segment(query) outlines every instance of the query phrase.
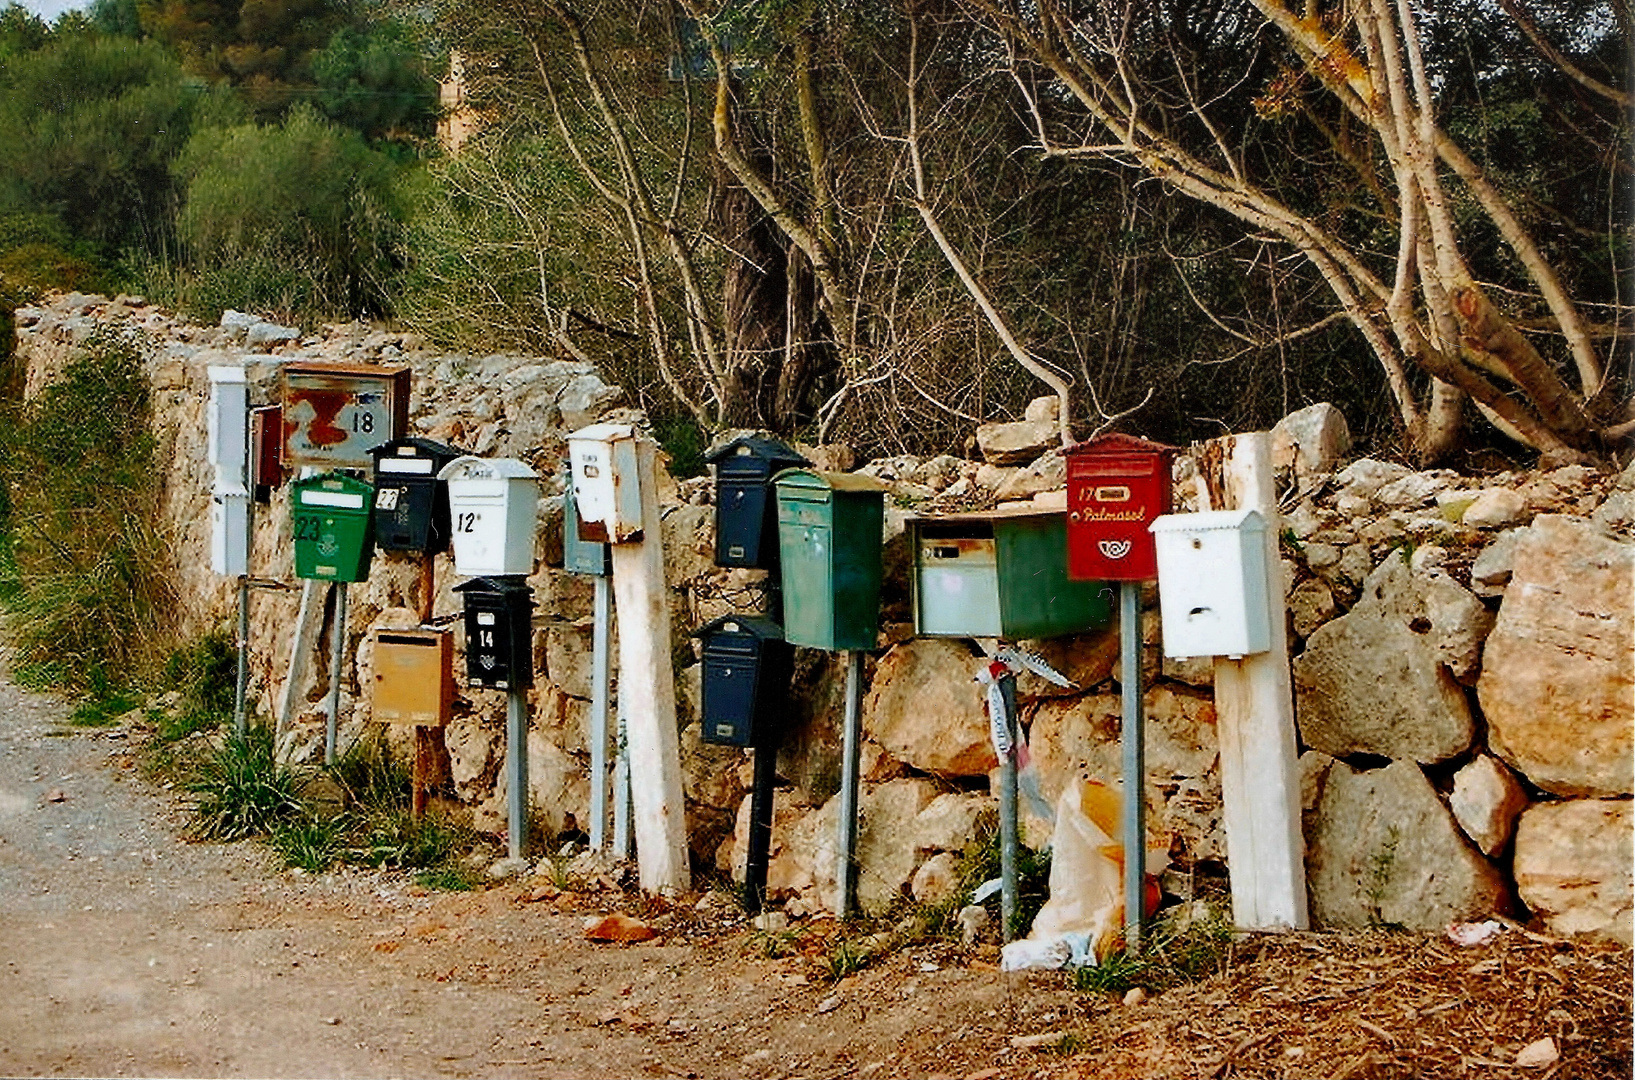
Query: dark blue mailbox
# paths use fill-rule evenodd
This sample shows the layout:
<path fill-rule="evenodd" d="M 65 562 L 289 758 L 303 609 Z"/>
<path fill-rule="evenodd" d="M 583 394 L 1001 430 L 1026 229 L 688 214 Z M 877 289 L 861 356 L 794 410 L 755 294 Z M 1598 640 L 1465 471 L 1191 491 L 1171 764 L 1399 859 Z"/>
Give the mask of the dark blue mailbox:
<path fill-rule="evenodd" d="M 451 446 L 424 438 L 411 437 L 390 441 L 372 450 L 375 478 L 373 522 L 375 546 L 384 551 L 409 551 L 434 554 L 447 550 L 451 533 L 447 486 L 436 478 L 443 467 L 465 452 Z"/>
<path fill-rule="evenodd" d="M 745 747 L 773 747 L 784 729 L 780 719 L 790 709 L 788 700 L 793 674 L 793 646 L 786 642 L 781 627 L 767 619 L 734 614 L 719 617 L 693 633 L 703 645 L 703 672 L 702 735 L 704 742 Z"/>
<path fill-rule="evenodd" d="M 510 691 L 530 687 L 533 681 L 532 644 L 532 594 L 524 579 L 517 577 L 477 577 L 454 587 L 463 596 L 466 643 L 467 686 Z"/>
<path fill-rule="evenodd" d="M 716 544 L 715 563 L 722 567 L 776 569 L 778 565 L 778 540 L 776 508 L 772 477 L 784 469 L 809 465 L 808 461 L 782 442 L 755 436 L 741 436 L 708 455 L 705 460 L 715 466 Z"/>

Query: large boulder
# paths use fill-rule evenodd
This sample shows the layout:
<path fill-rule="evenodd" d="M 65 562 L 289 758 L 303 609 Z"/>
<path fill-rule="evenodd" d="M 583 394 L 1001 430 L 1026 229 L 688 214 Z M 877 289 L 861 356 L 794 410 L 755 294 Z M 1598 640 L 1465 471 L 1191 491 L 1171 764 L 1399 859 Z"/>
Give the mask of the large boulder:
<path fill-rule="evenodd" d="M 1419 931 L 1438 932 L 1452 922 L 1483 917 L 1505 906 L 1506 888 L 1499 871 L 1469 846 L 1417 764 L 1400 760 L 1385 768 L 1362 773 L 1337 760 L 1329 767 L 1307 843 L 1308 883 L 1312 918 L 1317 925 L 1334 928 L 1392 924 Z"/>
<path fill-rule="evenodd" d="M 1631 583 L 1635 573 L 1635 544 L 1623 541 L 1593 522 L 1554 515 L 1539 515 L 1515 546 L 1511 580 L 1489 641 L 1477 693 L 1488 722 L 1490 747 L 1539 787 L 1559 795 L 1613 796 L 1632 793 L 1632 725 L 1635 696 L 1635 638 L 1631 624 Z"/>
<path fill-rule="evenodd" d="M 884 915 L 903 894 L 920 862 L 916 841 L 916 820 L 938 795 L 934 782 L 921 778 L 902 778 L 877 786 L 864 785 L 860 792 L 856 847 L 858 904 L 867 915 Z M 839 795 L 818 811 L 805 816 L 792 832 L 789 843 L 798 872 L 814 882 L 817 905 L 833 911 L 836 903 L 836 850 Z"/>
<path fill-rule="evenodd" d="M 1341 457 L 1351 447 L 1351 437 L 1343 414 L 1331 404 L 1322 402 L 1301 409 L 1287 415 L 1273 426 L 1271 434 L 1273 464 L 1280 468 L 1293 468 L 1301 476 L 1333 471 Z"/>
<path fill-rule="evenodd" d="M 1361 753 L 1430 763 L 1444 760 L 1466 750 L 1474 735 L 1474 724 L 1466 696 L 1448 666 L 1451 661 L 1466 670 L 1475 663 L 1487 617 L 1479 601 L 1443 575 L 1414 575 L 1401 558 L 1390 557 L 1366 580 L 1361 598 L 1351 612 L 1316 629 L 1293 666 L 1299 730 L 1306 745 L 1335 757 Z"/>
<path fill-rule="evenodd" d="M 987 463 L 999 466 L 1019 466 L 1029 464 L 1054 446 L 1060 445 L 1059 424 L 1054 420 L 1025 420 L 1013 422 L 984 423 L 977 428 L 976 437 L 981 454 Z"/>
<path fill-rule="evenodd" d="M 891 648 L 879 661 L 864 707 L 864 730 L 893 756 L 923 772 L 949 778 L 985 776 L 996 762 L 983 705 L 984 697 L 973 676 L 978 662 L 964 645 L 954 640 L 914 639 Z"/>
<path fill-rule="evenodd" d="M 1630 843 L 1635 807 L 1628 801 L 1574 800 L 1535 804 L 1522 815 L 1516 834 L 1514 874 L 1521 901 L 1543 918 L 1552 932 L 1565 935 L 1585 934 L 1609 938 L 1628 946 L 1632 943 L 1632 890 L 1635 886 Z"/>

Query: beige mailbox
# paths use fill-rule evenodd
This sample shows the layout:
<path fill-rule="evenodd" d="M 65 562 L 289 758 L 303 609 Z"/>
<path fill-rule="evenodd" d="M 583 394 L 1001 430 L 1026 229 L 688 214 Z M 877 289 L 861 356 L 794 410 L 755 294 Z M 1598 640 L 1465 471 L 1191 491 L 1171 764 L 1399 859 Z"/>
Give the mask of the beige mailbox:
<path fill-rule="evenodd" d="M 1159 516 L 1150 527 L 1156 547 L 1164 655 L 1171 657 L 1224 656 L 1238 658 L 1270 649 L 1266 531 L 1265 518 L 1253 509 Z"/>

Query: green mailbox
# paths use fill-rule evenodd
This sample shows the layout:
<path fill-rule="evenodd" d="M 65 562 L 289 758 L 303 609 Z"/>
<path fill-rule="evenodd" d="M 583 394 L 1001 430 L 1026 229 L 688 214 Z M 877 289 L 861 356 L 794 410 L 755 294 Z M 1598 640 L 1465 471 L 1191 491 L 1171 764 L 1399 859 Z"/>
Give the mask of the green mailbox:
<path fill-rule="evenodd" d="M 877 642 L 882 568 L 881 555 L 885 484 L 875 478 L 856 474 L 788 468 L 775 477 L 785 639 L 795 645 L 828 650 L 873 650 Z"/>
<path fill-rule="evenodd" d="M 333 472 L 299 480 L 291 485 L 296 577 L 341 582 L 359 581 L 367 578 L 373 551 L 371 520 L 373 487 L 366 482 L 341 473 Z"/>
<path fill-rule="evenodd" d="M 913 556 L 912 595 L 916 633 L 922 636 L 991 637 L 1012 641 L 1069 635 L 1103 626 L 1110 620 L 1110 590 L 1105 583 L 1069 580 L 1067 572 L 1067 529 L 1065 512 L 1024 509 L 914 519 L 910 523 Z"/>

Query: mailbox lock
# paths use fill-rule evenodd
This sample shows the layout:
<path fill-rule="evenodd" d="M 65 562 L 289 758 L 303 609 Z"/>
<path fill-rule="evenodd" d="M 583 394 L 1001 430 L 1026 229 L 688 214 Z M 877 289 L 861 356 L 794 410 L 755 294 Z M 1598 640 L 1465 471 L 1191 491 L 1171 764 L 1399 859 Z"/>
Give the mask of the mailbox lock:
<path fill-rule="evenodd" d="M 591 463 L 587 463 L 582 467 L 583 474 L 586 478 L 593 479 L 599 477 L 600 471 L 597 465 Z"/>

